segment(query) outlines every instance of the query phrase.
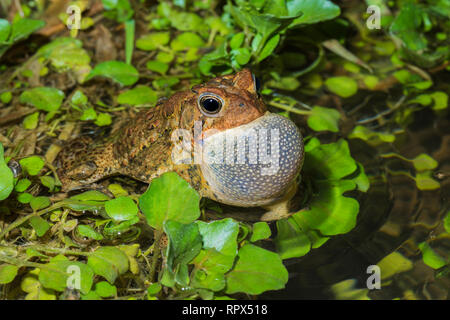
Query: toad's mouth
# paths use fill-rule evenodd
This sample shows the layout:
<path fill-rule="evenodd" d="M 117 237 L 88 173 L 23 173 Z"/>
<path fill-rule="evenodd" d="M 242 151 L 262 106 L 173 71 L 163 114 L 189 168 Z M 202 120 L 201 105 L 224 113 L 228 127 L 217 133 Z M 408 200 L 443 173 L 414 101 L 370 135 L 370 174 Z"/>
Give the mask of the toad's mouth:
<path fill-rule="evenodd" d="M 244 125 L 216 133 L 203 139 L 202 146 L 203 159 L 200 166 L 204 177 L 215 200 L 226 204 L 248 207 L 266 205 L 276 201 L 293 182 L 300 170 L 303 162 L 304 149 L 302 136 L 298 128 L 291 120 L 277 114 L 267 112 L 263 116 Z"/>

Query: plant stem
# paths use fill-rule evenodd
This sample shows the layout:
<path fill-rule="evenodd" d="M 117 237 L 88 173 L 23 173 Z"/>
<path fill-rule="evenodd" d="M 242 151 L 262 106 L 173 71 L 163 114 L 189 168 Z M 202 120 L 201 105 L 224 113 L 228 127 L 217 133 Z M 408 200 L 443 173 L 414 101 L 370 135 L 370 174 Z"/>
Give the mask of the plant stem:
<path fill-rule="evenodd" d="M 21 259 L 18 259 L 10 257 L 4 256 L 0 256 L 0 261 L 11 265 L 16 265 L 14 266 L 20 267 L 24 266 L 29 267 L 42 268 L 42 267 L 44 264 L 33 262 L 26 261 Z"/>
<path fill-rule="evenodd" d="M 153 282 L 155 277 L 157 265 L 159 258 L 161 250 L 160 245 L 160 241 L 164 233 L 160 230 L 155 230 L 154 237 L 154 251 L 153 253 L 151 266 L 149 279 L 152 283 Z"/>
<path fill-rule="evenodd" d="M 271 101 L 270 100 L 269 105 L 282 109 L 286 111 L 291 112 L 302 115 L 308 115 L 312 112 L 308 111 L 301 110 L 292 106 L 286 105 L 278 102 L 272 101 Z"/>
<path fill-rule="evenodd" d="M 44 209 L 28 215 L 16 220 L 3 230 L 0 234 L 0 240 L 9 232 L 15 228 L 21 225 L 30 219 L 34 216 L 40 216 L 46 213 L 64 206 L 67 204 L 63 201 L 61 201 L 57 203 L 52 205 L 51 206 Z"/>
<path fill-rule="evenodd" d="M 378 120 L 387 115 L 390 114 L 396 110 L 401 107 L 406 98 L 406 96 L 402 96 L 396 104 L 391 108 L 379 113 L 376 115 L 375 116 L 360 120 L 359 119 L 356 123 L 362 125 L 360 124 L 365 124 Z"/>
<path fill-rule="evenodd" d="M 21 246 L 24 247 L 29 248 L 50 253 L 54 253 L 66 255 L 86 256 L 92 255 L 91 254 L 91 252 L 82 252 L 71 250 L 69 250 L 65 248 L 61 248 L 49 247 L 42 245 L 31 245 L 27 246 Z"/>

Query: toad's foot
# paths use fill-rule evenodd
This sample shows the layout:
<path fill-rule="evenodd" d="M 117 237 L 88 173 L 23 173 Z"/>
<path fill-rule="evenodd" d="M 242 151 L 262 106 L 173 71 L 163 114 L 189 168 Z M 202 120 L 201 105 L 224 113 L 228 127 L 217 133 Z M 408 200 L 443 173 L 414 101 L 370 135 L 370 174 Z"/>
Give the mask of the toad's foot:
<path fill-rule="evenodd" d="M 267 206 L 263 206 L 264 209 L 269 210 L 263 214 L 260 219 L 262 221 L 273 221 L 283 219 L 289 217 L 296 212 L 290 212 L 290 204 L 292 199 L 296 193 L 297 189 L 297 185 L 294 183 L 288 190 L 282 199 L 272 204 Z"/>

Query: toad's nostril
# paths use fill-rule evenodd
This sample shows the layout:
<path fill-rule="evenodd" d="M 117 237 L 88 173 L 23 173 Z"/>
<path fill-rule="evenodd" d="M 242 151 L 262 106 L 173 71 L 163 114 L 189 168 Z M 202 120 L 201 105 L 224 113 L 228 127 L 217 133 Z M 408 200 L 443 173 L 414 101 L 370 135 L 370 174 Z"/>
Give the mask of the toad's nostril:
<path fill-rule="evenodd" d="M 201 165 L 203 174 L 213 192 L 219 197 L 219 201 L 232 205 L 247 206 L 258 206 L 271 203 L 279 197 L 294 180 L 301 168 L 303 160 L 303 139 L 296 125 L 288 119 L 277 114 L 267 113 L 265 115 L 245 125 L 221 132 L 205 139 L 203 152 L 204 160 Z"/>

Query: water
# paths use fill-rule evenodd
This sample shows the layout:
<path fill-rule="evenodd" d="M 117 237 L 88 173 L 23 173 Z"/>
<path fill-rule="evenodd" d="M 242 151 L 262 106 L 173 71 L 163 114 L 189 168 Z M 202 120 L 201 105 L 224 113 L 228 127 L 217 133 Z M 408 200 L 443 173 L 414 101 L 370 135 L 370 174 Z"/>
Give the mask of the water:
<path fill-rule="evenodd" d="M 262 298 L 266 299 L 334 299 L 342 297 L 331 289 L 336 284 L 346 280 L 352 289 L 360 289 L 370 299 L 449 299 L 450 278 L 447 270 L 435 270 L 424 264 L 421 253 L 416 246 L 423 241 L 428 242 L 435 251 L 444 257 L 448 257 L 450 246 L 449 236 L 443 236 L 443 220 L 450 206 L 450 115 L 436 116 L 429 108 L 416 113 L 414 120 L 396 140 L 394 144 L 375 148 L 358 139 L 349 139 L 352 155 L 364 165 L 366 172 L 371 178 L 371 187 L 367 193 L 354 193 L 361 205 L 356 227 L 350 233 L 340 236 L 334 237 L 318 249 L 313 249 L 304 257 L 285 261 L 291 276 L 285 290 L 265 293 Z M 380 153 L 395 152 L 411 159 L 421 153 L 427 153 L 440 163 L 435 172 L 435 179 L 441 183 L 441 189 L 430 191 L 421 191 L 417 189 L 415 181 L 406 176 L 389 174 L 389 171 L 413 171 L 407 162 L 396 159 L 382 159 Z M 375 264 L 393 252 L 399 253 L 411 262 L 411 270 L 398 273 L 388 279 L 383 279 L 381 289 L 368 290 L 366 282 L 371 273 L 367 274 L 367 267 Z"/>

